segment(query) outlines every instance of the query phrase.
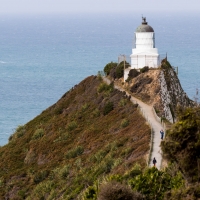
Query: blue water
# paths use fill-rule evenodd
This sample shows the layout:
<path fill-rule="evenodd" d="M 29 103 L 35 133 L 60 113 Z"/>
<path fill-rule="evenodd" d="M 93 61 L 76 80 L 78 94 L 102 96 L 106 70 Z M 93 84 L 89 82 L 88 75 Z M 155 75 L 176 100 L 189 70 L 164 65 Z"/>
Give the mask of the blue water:
<path fill-rule="evenodd" d="M 130 55 L 133 43 L 134 31 L 141 22 L 141 15 L 136 13 L 131 14 L 79 15 L 53 16 L 1 16 L 0 21 L 0 145 L 6 144 L 10 135 L 14 132 L 15 128 L 19 125 L 25 124 L 39 114 L 45 109 L 54 103 L 67 91 L 86 77 L 90 75 L 95 74 L 105 66 L 109 61 L 117 61 L 119 54 L 123 54 Z M 191 99 L 195 96 L 196 89 L 200 87 L 200 24 L 199 26 L 200 14 L 169 14 L 155 13 L 146 16 L 149 23 L 154 29 L 156 34 L 156 46 L 162 55 L 167 52 L 169 61 L 175 66 L 179 66 L 179 77 L 183 88 Z"/>

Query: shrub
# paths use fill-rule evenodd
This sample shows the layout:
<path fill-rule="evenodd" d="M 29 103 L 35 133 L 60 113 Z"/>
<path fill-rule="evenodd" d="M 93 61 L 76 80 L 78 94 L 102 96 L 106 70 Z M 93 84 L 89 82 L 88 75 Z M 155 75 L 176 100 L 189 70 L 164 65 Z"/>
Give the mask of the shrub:
<path fill-rule="evenodd" d="M 107 102 L 105 106 L 104 107 L 103 114 L 106 115 L 114 109 L 114 105 L 113 102 Z"/>
<path fill-rule="evenodd" d="M 71 159 L 69 158 L 74 158 L 80 155 L 84 152 L 84 148 L 81 146 L 79 146 L 74 149 L 69 150 L 66 155 L 66 158 Z"/>
<path fill-rule="evenodd" d="M 87 191 L 85 193 L 85 197 L 84 198 L 85 200 L 88 199 L 89 200 L 96 199 L 96 195 L 97 191 L 96 188 L 92 187 L 94 186 L 89 186 L 91 187 L 88 187 Z"/>
<path fill-rule="evenodd" d="M 97 91 L 100 93 L 104 91 L 107 91 L 112 92 L 114 88 L 114 85 L 112 84 L 109 85 L 105 83 L 101 83 L 98 88 Z"/>
<path fill-rule="evenodd" d="M 9 137 L 9 141 L 11 141 L 21 137 L 25 134 L 25 125 L 23 126 L 24 125 L 19 125 L 16 129 L 14 134 L 13 134 Z"/>
<path fill-rule="evenodd" d="M 121 127 L 124 128 L 128 126 L 129 124 L 129 120 L 125 119 L 123 119 L 121 123 Z"/>
<path fill-rule="evenodd" d="M 200 148 L 200 126 L 199 128 L 200 117 L 199 112 L 200 114 L 200 107 L 196 107 L 192 108 L 186 108 L 178 110 L 178 120 L 167 133 L 166 138 L 166 140 L 161 143 L 161 147 L 167 158 L 172 162 L 176 160 L 180 168 L 183 172 L 185 177 L 187 177 L 187 181 L 190 182 L 197 181 L 198 179 L 198 163 Z"/>
<path fill-rule="evenodd" d="M 178 189 L 178 188 L 184 184 L 182 176 L 180 176 L 180 173 L 178 173 L 173 176 L 172 176 L 168 173 L 165 171 L 161 171 L 156 168 L 157 167 L 151 167 L 153 168 L 148 168 L 141 174 L 129 180 L 129 183 L 133 189 L 138 191 L 142 193 L 145 197 L 147 199 L 153 199 L 162 200 L 165 192 L 170 190 L 174 188 Z"/>
<path fill-rule="evenodd" d="M 171 69 L 172 68 L 170 63 L 168 62 L 166 58 L 162 60 L 161 63 L 161 68 L 164 69 Z"/>
<path fill-rule="evenodd" d="M 136 77 L 140 74 L 136 69 L 132 69 L 129 71 L 128 78 L 130 78 L 131 79 Z"/>
<path fill-rule="evenodd" d="M 95 117 L 99 117 L 100 116 L 100 112 L 98 108 L 96 108 L 92 113 L 93 116 Z"/>
<path fill-rule="evenodd" d="M 145 72 L 149 71 L 149 67 L 147 66 L 146 66 L 140 69 L 141 74 L 142 73 L 146 73 Z"/>
<path fill-rule="evenodd" d="M 99 150 L 95 155 L 91 155 L 93 156 L 89 159 L 93 162 L 95 162 L 100 163 L 109 152 L 109 150 L 107 149 L 103 149 Z"/>
<path fill-rule="evenodd" d="M 124 66 L 120 64 L 116 67 L 116 78 L 120 78 L 123 77 L 124 73 Z"/>
<path fill-rule="evenodd" d="M 34 176 L 34 183 L 36 183 L 37 184 L 46 179 L 49 174 L 49 171 L 45 170 L 46 171 L 37 172 Z"/>
<path fill-rule="evenodd" d="M 65 165 L 64 167 L 60 169 L 59 174 L 59 176 L 63 179 L 67 178 L 67 177 L 69 174 L 69 169 L 70 169 L 68 165 Z"/>
<path fill-rule="evenodd" d="M 141 200 L 143 199 L 141 194 L 137 193 L 138 192 L 133 192 L 130 187 L 127 186 L 122 184 L 115 181 L 112 181 L 102 185 L 99 190 L 100 190 L 97 200 Z"/>
<path fill-rule="evenodd" d="M 110 72 L 110 77 L 113 77 L 111 78 L 116 79 L 116 67 L 114 68 L 112 68 Z"/>
<path fill-rule="evenodd" d="M 4 185 L 4 179 L 2 178 L 0 178 L 0 187 L 3 187 Z"/>
<path fill-rule="evenodd" d="M 114 164 L 116 164 L 114 160 L 114 158 L 113 160 L 110 156 L 105 158 L 104 158 L 102 162 L 98 165 L 97 166 L 94 171 L 95 171 L 94 174 L 95 177 L 97 177 L 102 174 L 106 174 L 110 173 L 112 169 L 114 166 Z"/>
<path fill-rule="evenodd" d="M 85 103 L 82 107 L 82 112 L 86 111 L 89 106 L 89 104 Z"/>
<path fill-rule="evenodd" d="M 71 131 L 77 128 L 77 123 L 74 121 L 73 121 L 69 123 L 67 127 L 67 130 L 70 131 Z"/>
<path fill-rule="evenodd" d="M 116 67 L 117 65 L 117 63 L 109 62 L 111 63 L 108 63 L 104 68 L 104 72 L 107 74 L 105 75 L 109 75 L 111 70 L 112 69 Z"/>
<path fill-rule="evenodd" d="M 19 125 L 16 129 L 17 138 L 18 138 L 22 137 L 25 133 L 25 126 L 21 125 Z"/>
<path fill-rule="evenodd" d="M 52 182 L 54 181 L 46 181 L 39 183 L 33 190 L 31 193 L 32 194 L 25 199 L 29 200 L 36 199 L 36 200 L 41 199 L 41 200 L 46 199 L 47 196 L 52 192 L 53 192 L 53 191 L 55 187 L 55 183 Z"/>
<path fill-rule="evenodd" d="M 20 199 L 25 199 L 26 193 L 26 191 L 24 190 L 19 190 L 18 192 L 18 196 L 22 198 Z"/>
<path fill-rule="evenodd" d="M 32 139 L 34 139 L 35 140 L 40 138 L 44 136 L 44 130 L 42 129 L 37 129 L 34 133 L 32 137 Z"/>
<path fill-rule="evenodd" d="M 95 200 L 97 199 L 97 195 L 99 188 L 99 183 L 97 180 L 93 185 L 88 187 L 85 191 L 84 190 L 82 194 L 81 194 L 79 199 L 84 200 Z"/>
<path fill-rule="evenodd" d="M 121 106 L 125 106 L 127 103 L 127 99 L 124 99 L 124 98 L 120 100 L 119 105 Z"/>

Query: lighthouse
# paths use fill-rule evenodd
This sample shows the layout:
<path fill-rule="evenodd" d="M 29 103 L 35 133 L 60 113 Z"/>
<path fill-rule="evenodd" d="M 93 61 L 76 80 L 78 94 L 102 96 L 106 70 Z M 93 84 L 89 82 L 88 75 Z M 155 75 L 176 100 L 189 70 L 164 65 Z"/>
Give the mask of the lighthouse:
<path fill-rule="evenodd" d="M 132 54 L 130 55 L 131 59 L 131 68 L 125 69 L 124 76 L 125 81 L 128 77 L 128 74 L 130 70 L 131 69 L 140 69 L 146 66 L 155 68 L 158 67 L 159 61 L 159 57 L 158 50 L 159 49 L 155 48 L 155 36 L 154 29 L 149 25 L 148 24 L 146 20 L 146 17 L 142 17 L 142 23 L 140 26 L 139 25 L 135 31 L 135 44 L 133 49 L 132 50 Z"/>

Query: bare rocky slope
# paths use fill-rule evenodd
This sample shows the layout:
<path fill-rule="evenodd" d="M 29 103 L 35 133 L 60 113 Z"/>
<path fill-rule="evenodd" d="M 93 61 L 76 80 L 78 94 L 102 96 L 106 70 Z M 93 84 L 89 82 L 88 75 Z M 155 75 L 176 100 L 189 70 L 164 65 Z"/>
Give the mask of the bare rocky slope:
<path fill-rule="evenodd" d="M 141 73 L 127 82 L 123 83 L 123 79 L 116 80 L 117 83 L 123 85 L 124 88 L 132 93 L 136 97 L 140 99 L 144 102 L 148 104 L 153 106 L 158 116 L 166 119 L 172 123 L 176 121 L 176 110 L 178 106 L 187 107 L 193 105 L 193 102 L 189 99 L 187 95 L 182 88 L 179 80 L 175 71 L 168 61 L 165 58 L 162 62 L 161 68 L 151 69 L 148 70 L 143 73 Z"/>

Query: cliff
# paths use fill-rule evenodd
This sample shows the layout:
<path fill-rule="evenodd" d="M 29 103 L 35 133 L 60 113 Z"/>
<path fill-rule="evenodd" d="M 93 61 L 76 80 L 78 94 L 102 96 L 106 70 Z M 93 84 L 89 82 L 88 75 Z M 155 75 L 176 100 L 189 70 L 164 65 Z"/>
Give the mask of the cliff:
<path fill-rule="evenodd" d="M 128 79 L 128 81 L 122 86 L 127 90 L 131 92 L 134 96 L 140 99 L 148 104 L 153 106 L 158 116 L 163 119 L 167 119 L 171 123 L 175 122 L 177 117 L 176 114 L 176 110 L 178 106 L 185 107 L 192 106 L 193 102 L 189 98 L 182 88 L 181 84 L 175 71 L 168 61 L 165 58 L 162 63 L 160 68 L 153 69 L 143 68 L 147 70 L 142 70 L 133 77 Z M 123 79 L 119 79 L 115 81 L 118 84 L 123 84 Z"/>

